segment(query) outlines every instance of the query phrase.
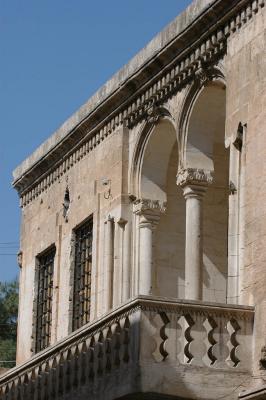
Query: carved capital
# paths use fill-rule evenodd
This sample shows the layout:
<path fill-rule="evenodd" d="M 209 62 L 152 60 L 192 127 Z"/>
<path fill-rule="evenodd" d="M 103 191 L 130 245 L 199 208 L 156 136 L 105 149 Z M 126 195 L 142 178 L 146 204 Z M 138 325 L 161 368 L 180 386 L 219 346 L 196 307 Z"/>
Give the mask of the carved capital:
<path fill-rule="evenodd" d="M 154 228 L 159 222 L 161 215 L 165 213 L 166 211 L 166 204 L 165 202 L 161 202 L 157 200 L 143 199 L 139 199 L 134 202 L 134 206 L 133 210 L 136 215 L 140 216 L 140 222 L 139 226 L 142 227 L 146 227 L 149 225 L 150 228 Z"/>
<path fill-rule="evenodd" d="M 183 168 L 178 171 L 177 178 L 177 185 L 183 187 L 188 185 L 207 186 L 211 185 L 213 182 L 213 175 L 212 171 L 201 169 L 192 168 L 188 168 L 184 169 Z"/>

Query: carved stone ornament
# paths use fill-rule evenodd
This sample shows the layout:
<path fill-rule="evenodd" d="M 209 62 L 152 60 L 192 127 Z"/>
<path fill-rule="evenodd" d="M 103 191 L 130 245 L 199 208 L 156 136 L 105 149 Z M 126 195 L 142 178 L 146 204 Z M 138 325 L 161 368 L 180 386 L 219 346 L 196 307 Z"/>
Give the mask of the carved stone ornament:
<path fill-rule="evenodd" d="M 134 212 L 138 215 L 140 215 L 148 212 L 151 213 L 158 214 L 162 214 L 166 212 L 166 202 L 162 202 L 158 200 L 143 199 L 139 199 L 134 202 Z"/>
<path fill-rule="evenodd" d="M 139 227 L 142 228 L 148 227 L 150 229 L 155 229 L 159 222 L 162 214 L 164 214 L 166 210 L 166 204 L 165 202 L 161 202 L 157 200 L 141 199 L 135 201 L 133 208 L 134 213 L 140 217 L 139 222 Z"/>
<path fill-rule="evenodd" d="M 22 250 L 21 252 L 20 250 L 17 254 L 17 263 L 20 268 L 22 268 L 23 256 Z"/>
<path fill-rule="evenodd" d="M 65 191 L 63 206 L 63 217 L 66 223 L 67 221 L 68 223 L 68 216 L 70 204 L 70 195 L 68 186 L 67 186 Z"/>
<path fill-rule="evenodd" d="M 152 106 L 147 109 L 147 116 L 146 121 L 151 124 L 156 124 L 163 115 L 163 113 L 161 109 L 157 106 L 154 103 Z"/>
<path fill-rule="evenodd" d="M 185 169 L 183 168 L 178 171 L 177 178 L 177 185 L 182 187 L 188 185 L 199 185 L 208 186 L 212 184 L 213 182 L 213 172 L 208 170 L 192 168 L 187 168 Z"/>
<path fill-rule="evenodd" d="M 211 82 L 211 74 L 207 66 L 201 63 L 201 65 L 199 69 L 195 71 L 195 77 L 199 82 L 201 86 L 205 86 L 210 80 Z"/>

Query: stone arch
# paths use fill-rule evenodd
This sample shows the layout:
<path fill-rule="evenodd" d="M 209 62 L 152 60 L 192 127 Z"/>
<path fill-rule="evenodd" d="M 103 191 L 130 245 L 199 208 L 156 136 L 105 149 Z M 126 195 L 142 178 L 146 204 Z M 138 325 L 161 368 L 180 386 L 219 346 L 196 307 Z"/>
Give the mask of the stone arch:
<path fill-rule="evenodd" d="M 145 290 L 141 288 L 141 294 L 151 293 L 155 295 L 184 298 L 184 260 L 185 210 L 185 203 L 181 189 L 176 184 L 176 175 L 178 164 L 178 148 L 176 126 L 169 112 L 161 108 L 159 116 L 148 121 L 141 129 L 134 154 L 134 160 L 132 164 L 131 181 L 132 192 L 137 199 L 137 216 L 140 221 L 139 225 L 141 238 L 139 243 L 140 259 L 139 270 L 141 282 L 143 272 L 151 267 L 151 291 L 148 285 Z M 145 238 L 145 229 L 152 231 L 152 256 L 149 262 L 144 264 L 143 260 L 148 255 L 148 249 L 143 249 L 144 243 L 147 248 L 147 242 Z"/>
<path fill-rule="evenodd" d="M 132 158 L 132 165 L 130 171 L 129 185 L 130 189 L 130 194 L 138 199 L 143 198 L 148 198 L 155 200 L 165 201 L 164 189 L 166 176 L 166 162 L 169 157 L 170 152 L 173 145 L 176 140 L 176 129 L 175 122 L 169 111 L 163 107 L 155 109 L 148 119 L 143 124 L 138 135 L 137 141 Z M 164 141 L 165 146 L 160 146 L 160 141 Z M 158 172 L 158 160 L 160 160 L 160 169 Z M 166 133 L 170 131 L 170 135 Z"/>
<path fill-rule="evenodd" d="M 227 289 L 228 265 L 228 226 L 229 204 L 229 153 L 225 147 L 226 89 L 224 77 L 221 71 L 217 70 L 202 71 L 188 91 L 183 106 L 182 112 L 179 120 L 180 150 L 178 181 L 184 189 L 190 189 L 186 192 L 191 196 L 194 187 L 201 197 L 203 214 L 202 215 L 202 271 L 201 275 L 202 285 L 202 300 L 226 303 Z M 189 242 L 188 234 L 185 242 Z"/>
<path fill-rule="evenodd" d="M 211 146 L 211 138 L 209 133 L 207 136 L 201 131 L 199 135 L 195 128 L 198 122 L 203 121 L 207 121 L 209 116 L 212 112 L 215 114 L 215 108 L 219 107 L 219 103 L 225 105 L 225 98 L 226 82 L 222 64 L 217 67 L 206 70 L 201 69 L 196 78 L 188 88 L 181 108 L 177 125 L 178 137 L 180 151 L 179 156 L 179 170 L 189 168 L 199 168 L 212 170 L 213 166 L 210 148 Z M 197 148 L 193 143 L 193 139 L 197 141 L 204 138 L 204 146 Z M 215 97 L 217 93 L 216 102 L 212 102 L 208 105 L 208 99 Z M 192 134 L 191 129 L 194 124 L 194 135 Z M 195 163 L 195 159 L 198 155 L 198 163 Z M 201 111 L 204 111 L 205 115 L 201 115 Z M 208 92 L 214 92 L 214 96 L 210 93 L 206 93 Z M 204 107 L 204 99 L 207 106 Z M 200 111 L 199 106 L 203 106 Z M 197 116 L 202 117 L 197 120 Z M 224 108 L 224 113 L 225 115 L 225 106 Z M 210 119 L 210 126 L 212 121 Z"/>

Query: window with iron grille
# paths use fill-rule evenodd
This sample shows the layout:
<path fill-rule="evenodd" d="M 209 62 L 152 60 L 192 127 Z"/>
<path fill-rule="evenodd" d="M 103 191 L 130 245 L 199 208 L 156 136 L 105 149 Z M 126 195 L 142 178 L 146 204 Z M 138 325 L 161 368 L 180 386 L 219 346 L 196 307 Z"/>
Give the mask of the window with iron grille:
<path fill-rule="evenodd" d="M 37 258 L 38 287 L 37 297 L 37 301 L 36 332 L 36 352 L 38 352 L 49 346 L 50 342 L 51 335 L 52 313 L 53 284 L 54 263 L 55 253 L 55 248 L 52 248 Z"/>
<path fill-rule="evenodd" d="M 90 319 L 91 293 L 91 276 L 92 254 L 93 225 L 93 220 L 91 219 L 75 230 L 75 252 L 74 275 L 73 311 L 73 330 L 75 330 L 87 323 Z"/>

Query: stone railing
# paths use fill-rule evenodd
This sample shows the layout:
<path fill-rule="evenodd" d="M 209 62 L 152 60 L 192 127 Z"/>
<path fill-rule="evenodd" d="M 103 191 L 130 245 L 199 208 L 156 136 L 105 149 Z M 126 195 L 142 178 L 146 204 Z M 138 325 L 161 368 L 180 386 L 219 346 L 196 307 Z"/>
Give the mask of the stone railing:
<path fill-rule="evenodd" d="M 93 323 L 87 325 L 61 341 L 34 356 L 28 362 L 14 368 L 0 378 L 0 400 L 52 400 L 61 398 L 68 399 L 114 399 L 136 393 L 155 393 L 172 395 L 178 393 L 182 397 L 213 399 L 217 396 L 224 395 L 224 391 L 232 393 L 236 387 L 245 386 L 249 379 L 251 364 L 251 344 L 254 310 L 250 307 L 178 301 L 146 296 L 141 296 L 132 300 Z M 223 390 L 219 390 L 219 383 L 222 379 Z M 197 391 L 196 397 L 192 390 Z M 230 395 L 228 399 L 236 398 Z"/>

